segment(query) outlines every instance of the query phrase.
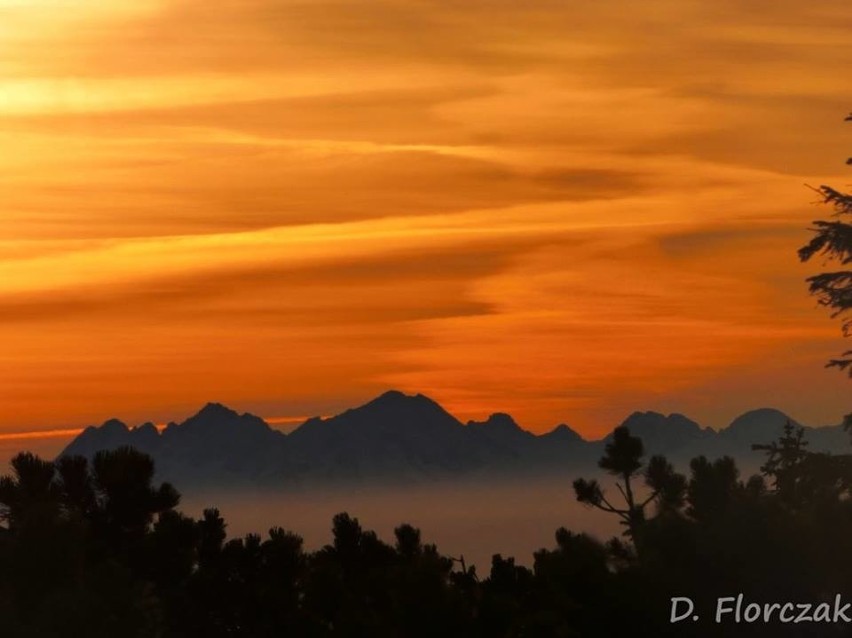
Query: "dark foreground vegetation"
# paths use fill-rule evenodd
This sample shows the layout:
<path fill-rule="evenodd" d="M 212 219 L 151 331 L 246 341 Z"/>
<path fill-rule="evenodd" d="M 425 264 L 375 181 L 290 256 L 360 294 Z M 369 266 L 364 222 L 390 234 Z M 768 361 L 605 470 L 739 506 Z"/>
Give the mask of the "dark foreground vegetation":
<path fill-rule="evenodd" d="M 642 443 L 625 429 L 618 430 L 600 464 L 616 481 L 607 492 L 595 481 L 577 480 L 575 497 L 621 518 L 626 534 L 607 543 L 563 529 L 556 531 L 554 548 L 537 551 L 531 570 L 497 554 L 483 573 L 423 542 L 419 530 L 405 524 L 396 528 L 394 542 L 388 545 L 345 513 L 333 518 L 333 543 L 315 552 L 305 552 L 300 536 L 283 529 L 227 540 L 225 522 L 214 508 L 197 521 L 175 510 L 180 496 L 170 484 L 155 485 L 152 459 L 130 448 L 99 453 L 90 464 L 82 457 L 64 457 L 53 463 L 25 453 L 14 458 L 12 475 L 0 479 L 0 615 L 2 636 L 161 637 L 227 636 L 496 637 L 755 635 L 850 635 L 852 623 L 789 624 L 737 623 L 727 614 L 721 626 L 714 622 L 716 598 L 744 593 L 746 602 L 832 602 L 838 593 L 852 601 L 852 504 L 849 499 L 852 480 L 849 457 L 809 453 L 800 433 L 789 425 L 780 441 L 761 447 L 768 456 L 761 476 L 742 480 L 732 459 L 693 459 L 688 477 L 679 474 L 660 456 L 643 463 Z M 692 597 L 701 620 L 669 623 L 672 596 Z"/>

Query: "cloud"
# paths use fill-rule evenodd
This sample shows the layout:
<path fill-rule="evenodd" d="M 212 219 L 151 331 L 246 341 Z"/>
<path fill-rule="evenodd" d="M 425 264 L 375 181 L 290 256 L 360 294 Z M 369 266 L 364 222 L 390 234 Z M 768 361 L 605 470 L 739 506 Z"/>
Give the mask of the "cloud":
<path fill-rule="evenodd" d="M 10 168 L 0 178 L 5 187 L 0 199 L 9 213 L 0 223 L 19 236 L 136 236 L 243 230 L 275 226 L 455 212 L 554 201 L 580 201 L 633 194 L 649 187 L 640 171 L 606 166 L 606 162 L 577 158 L 564 165 L 527 163 L 490 145 L 400 143 L 334 137 L 339 131 L 326 131 L 327 138 L 279 137 L 242 133 L 225 129 L 162 127 L 133 134 L 134 123 L 116 139 L 88 135 L 35 133 L 4 136 L 21 147 L 21 152 L 0 161 L 0 167 Z M 106 122 L 97 118 L 90 125 L 100 129 L 122 128 L 125 118 Z M 87 120 L 80 120 L 71 130 L 88 127 Z"/>
<path fill-rule="evenodd" d="M 407 321 L 489 313 L 488 304 L 465 298 L 467 282 L 507 267 L 513 254 L 523 250 L 529 242 L 510 243 L 481 246 L 459 246 L 455 250 L 431 249 L 336 260 L 332 263 L 249 266 L 216 272 L 163 274 L 160 278 L 143 280 L 133 285 L 110 284 L 4 296 L 0 301 L 3 309 L 0 324 L 80 324 L 118 321 L 151 323 L 163 321 L 203 324 L 211 317 L 247 326 L 271 321 L 286 322 L 291 326 L 334 326 L 342 322 L 394 324 Z"/>
<path fill-rule="evenodd" d="M 501 404 L 533 428 L 568 420 L 589 432 L 667 392 L 678 411 L 710 410 L 700 395 L 740 377 L 759 392 L 762 383 L 794 388 L 795 368 L 777 364 L 760 375 L 737 372 L 784 349 L 819 368 L 822 348 L 836 331 L 800 287 L 806 271 L 794 257 L 814 211 L 802 182 L 845 181 L 847 91 L 839 81 L 850 64 L 847 0 L 757 2 L 684 0 L 603 3 L 405 0 L 127 0 L 110 3 L 0 2 L 0 340 L 7 374 L 0 373 L 0 420 L 46 424 L 61 416 L 97 420 L 114 413 L 145 416 L 154 404 L 164 417 L 214 398 L 284 414 L 286 402 L 339 407 L 395 384 L 430 393 L 469 416 Z M 820 388 L 821 411 L 847 400 L 840 387 Z"/>

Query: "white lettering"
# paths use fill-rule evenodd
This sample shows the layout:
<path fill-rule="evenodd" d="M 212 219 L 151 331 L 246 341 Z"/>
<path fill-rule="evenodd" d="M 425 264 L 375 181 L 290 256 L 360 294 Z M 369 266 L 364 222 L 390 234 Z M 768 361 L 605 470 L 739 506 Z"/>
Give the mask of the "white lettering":
<path fill-rule="evenodd" d="M 850 607 L 850 603 L 847 603 L 840 607 L 842 600 L 840 594 L 837 594 L 835 598 L 833 621 L 838 623 L 840 617 L 845 622 L 852 622 L 852 618 L 851 618 L 845 614 Z"/>
<path fill-rule="evenodd" d="M 744 612 L 744 618 L 746 622 L 750 623 L 754 622 L 760 618 L 761 614 L 761 606 L 756 603 L 752 603 L 747 605 Z"/>
<path fill-rule="evenodd" d="M 807 622 L 812 622 L 814 618 L 810 615 L 810 611 L 813 605 L 809 603 L 797 603 L 796 608 L 800 610 L 798 615 L 796 617 L 794 623 Z"/>
<path fill-rule="evenodd" d="M 690 598 L 684 597 L 673 597 L 671 600 L 671 608 L 670 623 L 675 623 L 684 620 L 692 614 L 694 610 L 694 603 Z M 678 606 L 682 603 L 686 603 L 689 606 L 687 610 L 679 615 L 677 613 Z"/>
<path fill-rule="evenodd" d="M 715 623 L 720 623 L 722 615 L 726 613 L 733 613 L 734 607 L 728 606 L 736 600 L 734 597 L 723 597 L 718 599 L 717 600 L 717 605 L 715 619 Z"/>

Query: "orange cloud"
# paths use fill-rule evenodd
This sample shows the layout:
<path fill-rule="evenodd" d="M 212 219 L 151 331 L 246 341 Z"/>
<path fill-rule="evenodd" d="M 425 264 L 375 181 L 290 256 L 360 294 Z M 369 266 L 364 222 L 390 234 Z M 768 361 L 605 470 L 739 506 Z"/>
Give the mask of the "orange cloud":
<path fill-rule="evenodd" d="M 795 261 L 810 220 L 828 211 L 812 207 L 804 182 L 845 184 L 842 163 L 850 147 L 841 120 L 849 108 L 849 93 L 838 83 L 852 60 L 841 25 L 849 11 L 845 0 L 759 4 L 689 0 L 616 1 L 588 6 L 549 0 L 534 3 L 286 0 L 124 0 L 114 3 L 0 0 L 0 415 L 0 432 L 99 421 L 110 416 L 168 421 L 212 399 L 264 414 L 329 414 L 392 386 L 432 394 L 463 416 L 480 417 L 490 409 L 509 410 L 534 430 L 565 420 L 587 433 L 601 433 L 630 410 L 666 407 L 719 426 L 738 409 L 770 403 L 817 422 L 835 421 L 848 406 L 848 383 L 821 370 L 822 361 L 842 347 L 838 330 L 807 296 L 802 280 L 813 270 Z"/>

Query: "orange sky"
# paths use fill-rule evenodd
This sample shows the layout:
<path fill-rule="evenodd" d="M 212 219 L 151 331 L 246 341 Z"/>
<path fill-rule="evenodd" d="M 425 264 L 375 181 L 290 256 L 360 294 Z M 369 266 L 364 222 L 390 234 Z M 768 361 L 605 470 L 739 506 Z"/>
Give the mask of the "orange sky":
<path fill-rule="evenodd" d="M 846 347 L 837 324 L 808 297 L 803 279 L 822 265 L 799 265 L 795 254 L 812 219 L 828 214 L 803 183 L 849 185 L 843 162 L 852 150 L 852 129 L 841 121 L 852 108 L 852 91 L 844 80 L 852 63 L 849 0 L 650 0 L 643 2 L 373 0 L 0 0 L 0 433 L 73 428 L 117 415 L 133 423 L 184 418 L 209 399 L 270 417 L 334 413 L 390 388 L 427 393 L 465 420 L 507 410 L 529 429 L 542 430 L 564 421 L 592 437 L 608 430 L 634 408 L 684 412 L 706 425 L 721 426 L 746 409 L 770 404 L 812 424 L 836 423 L 849 405 L 849 380 L 821 365 Z"/>

